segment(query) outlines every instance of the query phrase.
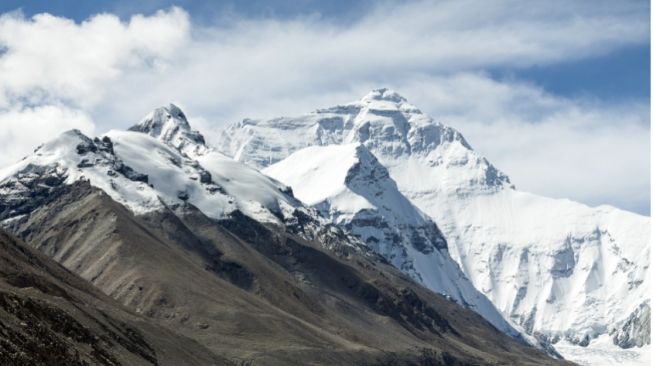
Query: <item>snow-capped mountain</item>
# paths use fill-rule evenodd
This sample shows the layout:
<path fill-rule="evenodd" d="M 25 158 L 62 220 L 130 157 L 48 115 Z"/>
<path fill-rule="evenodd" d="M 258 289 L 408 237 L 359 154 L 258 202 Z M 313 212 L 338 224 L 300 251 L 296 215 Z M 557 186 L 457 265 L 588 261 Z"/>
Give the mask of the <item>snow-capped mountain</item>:
<path fill-rule="evenodd" d="M 324 225 L 328 222 L 293 197 L 289 188 L 253 169 L 209 148 L 200 133 L 192 130 L 181 110 L 173 105 L 156 109 L 128 131 L 110 131 L 100 138 L 91 139 L 77 130 L 68 131 L 37 148 L 34 153 L 16 164 L 0 170 L 0 218 L 5 220 L 19 217 L 46 203 L 60 186 L 83 180 L 104 191 L 113 199 L 129 208 L 132 212 L 141 215 L 185 202 L 192 204 L 213 219 L 223 219 L 238 210 L 258 222 L 280 225 L 306 237 L 343 234 L 333 231 L 333 225 Z M 360 243 L 353 241 L 358 249 L 364 248 Z"/>
<path fill-rule="evenodd" d="M 227 155 L 258 168 L 264 168 L 307 146 L 361 143 L 387 168 L 402 194 L 435 221 L 447 240 L 450 253 L 476 287 L 489 298 L 507 318 L 521 325 L 530 333 L 555 342 L 561 339 L 583 346 L 602 334 L 607 334 L 620 326 L 649 299 L 648 266 L 650 251 L 650 218 L 606 206 L 594 208 L 564 199 L 552 199 L 516 190 L 507 176 L 474 151 L 459 132 L 426 116 L 394 91 L 380 88 L 371 92 L 360 101 L 316 111 L 307 115 L 266 120 L 244 120 L 229 127 L 224 131 L 218 148 Z"/>
<path fill-rule="evenodd" d="M 287 158 L 265 169 L 264 173 L 292 187 L 296 197 L 305 203 L 314 207 L 334 223 L 363 241 L 370 248 L 417 281 L 435 292 L 448 295 L 457 302 L 475 310 L 499 329 L 514 335 L 518 334 L 503 318 L 485 296 L 478 292 L 460 270 L 459 266 L 449 255 L 446 242 L 435 223 L 399 192 L 395 183 L 390 177 L 388 172 L 369 151 L 364 145 L 358 144 L 307 147 L 292 154 Z"/>
<path fill-rule="evenodd" d="M 587 346 L 588 351 L 603 346 L 606 339 L 622 348 L 650 344 L 650 307 L 648 300 L 649 218 L 605 206 L 592 208 L 571 201 L 549 199 L 515 190 L 506 176 L 477 154 L 457 131 L 431 119 L 394 92 L 382 88 L 353 103 L 317 111 L 306 116 L 265 121 L 246 120 L 227 129 L 217 149 L 209 147 L 200 133 L 192 130 L 182 111 L 173 105 L 156 109 L 128 131 L 114 131 L 92 139 L 73 129 L 40 146 L 32 155 L 0 171 L 0 219 L 5 227 L 22 220 L 37 208 L 47 206 L 60 188 L 85 180 L 137 215 L 146 215 L 190 203 L 211 219 L 227 219 L 241 212 L 256 222 L 272 225 L 323 244 L 341 242 L 369 254 L 369 246 L 415 279 L 463 304 L 473 307 L 501 329 L 511 332 L 494 310 L 529 333 L 553 342 Z M 294 197 L 291 188 L 255 170 L 277 163 L 266 172 L 295 188 L 298 196 L 314 208 L 308 207 Z M 343 240 L 321 240 L 325 235 Z M 483 294 L 494 304 L 490 307 Z"/>
<path fill-rule="evenodd" d="M 340 184 L 346 184 L 349 194 L 344 193 L 327 203 L 327 194 L 311 211 L 294 197 L 289 187 L 207 146 L 202 135 L 191 128 L 182 111 L 173 105 L 156 109 L 127 131 L 110 131 L 100 138 L 92 139 L 75 130 L 69 131 L 39 147 L 34 154 L 14 165 L 0 171 L 1 218 L 12 220 L 45 203 L 53 190 L 80 180 L 87 180 L 133 212 L 142 215 L 184 202 L 191 203 L 208 216 L 217 219 L 225 218 L 237 210 L 260 222 L 292 227 L 298 221 L 314 220 L 314 228 L 306 236 L 321 235 L 315 231 L 329 231 L 328 223 L 332 222 L 349 234 L 364 241 L 373 252 L 380 254 L 418 281 L 439 293 L 446 294 L 462 305 L 473 308 L 499 329 L 516 337 L 520 333 L 507 323 L 485 296 L 476 290 L 448 254 L 445 241 L 436 225 L 401 194 L 385 169 L 364 146 L 345 146 L 340 153 L 342 158 L 349 154 L 349 163 L 332 159 L 331 171 L 322 171 L 327 175 L 336 170 L 346 176 Z M 281 166 L 277 171 L 281 174 L 284 169 L 290 174 L 302 174 L 301 169 Z M 365 207 L 347 206 L 353 198 Z M 323 154 L 328 162 L 331 155 Z"/>
<path fill-rule="evenodd" d="M 224 130 L 218 143 L 217 149 L 241 162 L 261 169 L 285 158 L 293 152 L 308 146 L 362 142 L 390 172 L 402 191 L 410 198 L 424 192 L 437 190 L 443 193 L 454 191 L 461 195 L 468 192 L 495 191 L 502 187 L 511 185 L 507 176 L 498 170 L 485 159 L 474 152 L 461 134 L 453 128 L 437 122 L 409 103 L 394 91 L 383 89 L 373 91 L 357 102 L 319 110 L 307 115 L 296 117 L 284 117 L 267 120 L 256 120 L 246 119 L 230 126 Z"/>

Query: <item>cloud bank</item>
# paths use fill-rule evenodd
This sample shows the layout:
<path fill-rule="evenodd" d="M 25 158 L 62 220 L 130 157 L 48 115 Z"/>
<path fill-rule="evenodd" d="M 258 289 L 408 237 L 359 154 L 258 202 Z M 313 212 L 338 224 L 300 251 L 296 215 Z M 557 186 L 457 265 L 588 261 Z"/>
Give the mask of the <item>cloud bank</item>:
<path fill-rule="evenodd" d="M 649 177 L 648 104 L 642 100 L 609 105 L 598 101 L 563 98 L 518 80 L 502 81 L 491 78 L 487 71 L 496 68 L 519 69 L 595 57 L 624 47 L 649 43 L 648 7 L 645 2 L 607 2 L 557 1 L 525 3 L 521 1 L 418 1 L 401 3 L 382 2 L 361 18 L 344 24 L 312 15 L 290 19 L 248 19 L 231 15 L 212 25 L 194 25 L 190 16 L 181 8 L 165 9 L 149 15 L 136 15 L 125 21 L 111 14 L 98 14 L 81 23 L 43 13 L 28 19 L 19 13 L 0 15 L 0 165 L 6 165 L 32 150 L 40 142 L 65 129 L 75 127 L 102 132 L 110 128 L 124 128 L 156 106 L 172 101 L 183 106 L 198 126 L 209 131 L 209 139 L 225 124 L 246 117 L 269 117 L 304 113 L 313 109 L 358 99 L 373 87 L 388 86 L 405 95 L 410 101 L 440 120 L 459 129 L 478 150 L 506 172 L 521 189 L 552 196 L 574 198 L 590 204 L 609 203 L 647 213 Z"/>

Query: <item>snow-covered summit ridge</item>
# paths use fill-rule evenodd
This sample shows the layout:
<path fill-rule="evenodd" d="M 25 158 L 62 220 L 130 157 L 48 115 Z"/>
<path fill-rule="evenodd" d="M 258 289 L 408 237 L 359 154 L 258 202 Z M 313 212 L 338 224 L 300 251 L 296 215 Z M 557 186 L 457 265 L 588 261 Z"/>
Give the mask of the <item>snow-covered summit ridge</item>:
<path fill-rule="evenodd" d="M 260 169 L 280 161 L 295 151 L 307 146 L 355 143 L 362 143 L 391 171 L 396 165 L 408 168 L 424 163 L 430 166 L 429 175 L 413 180 L 408 171 L 407 178 L 412 180 L 416 191 L 426 186 L 430 189 L 443 189 L 455 186 L 458 193 L 462 195 L 480 191 L 491 192 L 512 186 L 508 177 L 475 152 L 461 134 L 451 127 L 438 122 L 421 111 L 396 92 L 388 89 L 375 89 L 358 101 L 333 107 L 320 109 L 302 116 L 277 118 L 269 120 L 255 120 L 247 119 L 232 125 L 224 130 L 216 148 L 229 156 Z M 448 184 L 432 183 L 441 182 Z"/>
<path fill-rule="evenodd" d="M 108 137 L 92 139 L 77 130 L 69 130 L 40 146 L 29 156 L 19 162 L 0 171 L 0 193 L 3 217 L 13 217 L 28 213 L 49 197 L 52 192 L 62 184 L 69 184 L 82 179 L 88 180 L 97 187 L 104 190 L 117 201 L 124 204 L 138 214 L 161 208 L 161 204 L 156 193 L 149 185 L 150 178 L 144 174 L 137 172 L 115 154 L 113 141 Z"/>
<path fill-rule="evenodd" d="M 205 145 L 201 134 L 192 130 L 182 111 L 177 106 L 156 108 L 140 123 L 127 131 L 111 131 L 100 137 L 90 138 L 78 130 L 67 131 L 38 147 L 33 153 L 19 162 L 0 171 L 0 216 L 6 219 L 28 213 L 40 204 L 62 184 L 71 184 L 80 180 L 86 180 L 138 215 L 162 209 L 166 205 L 174 205 L 186 202 L 193 204 L 210 217 L 221 219 L 238 210 L 261 222 L 278 223 L 291 217 L 296 210 L 304 210 L 303 205 L 295 198 L 287 187 L 248 167 L 218 152 L 212 151 Z"/>
<path fill-rule="evenodd" d="M 209 149 L 206 144 L 204 136 L 198 131 L 192 129 L 185 115 L 180 108 L 171 103 L 166 107 L 160 107 L 155 109 L 144 117 L 139 123 L 128 129 L 131 131 L 145 133 L 179 150 L 189 156 L 198 156 L 206 153 Z"/>

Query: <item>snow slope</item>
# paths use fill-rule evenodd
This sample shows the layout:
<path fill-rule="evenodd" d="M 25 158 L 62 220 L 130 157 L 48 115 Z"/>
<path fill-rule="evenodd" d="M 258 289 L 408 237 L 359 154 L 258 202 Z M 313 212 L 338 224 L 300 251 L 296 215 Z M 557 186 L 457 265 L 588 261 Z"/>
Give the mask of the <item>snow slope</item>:
<path fill-rule="evenodd" d="M 451 255 L 478 289 L 487 296 L 504 315 L 522 326 L 530 333 L 555 342 L 563 338 L 573 344 L 584 345 L 618 327 L 649 298 L 648 272 L 650 251 L 650 218 L 606 206 L 592 208 L 569 200 L 548 198 L 515 190 L 507 176 L 474 151 L 459 132 L 422 113 L 398 94 L 388 89 L 377 89 L 356 102 L 316 111 L 307 115 L 258 121 L 246 119 L 224 130 L 218 149 L 242 162 L 261 168 L 270 165 L 307 146 L 361 143 L 387 168 L 402 194 L 434 220 L 447 239 Z"/>
<path fill-rule="evenodd" d="M 333 222 L 360 239 L 395 266 L 431 290 L 447 295 L 455 301 L 477 311 L 499 329 L 514 335 L 518 334 L 503 318 L 487 298 L 478 292 L 460 270 L 459 266 L 449 255 L 445 241 L 435 223 L 407 200 L 398 190 L 396 184 L 389 176 L 388 172 L 364 146 L 359 144 L 349 144 L 320 147 L 310 147 L 297 151 L 284 160 L 265 169 L 264 173 L 292 187 L 297 198 L 314 207 Z"/>
<path fill-rule="evenodd" d="M 91 139 L 77 130 L 70 130 L 38 147 L 33 154 L 13 165 L 0 170 L 0 193 L 3 197 L 4 216 L 14 216 L 22 214 L 31 207 L 40 205 L 40 200 L 46 200 L 50 192 L 61 184 L 68 184 L 83 179 L 89 180 L 93 185 L 107 192 L 115 200 L 125 205 L 138 214 L 145 213 L 162 207 L 158 192 L 149 185 L 149 177 L 136 172 L 116 156 L 113 149 L 113 142 L 108 139 Z M 163 146 L 159 154 L 152 154 L 155 158 L 164 154 L 174 154 Z M 36 201 L 32 206 L 29 201 Z"/>
<path fill-rule="evenodd" d="M 556 350 L 566 359 L 582 366 L 607 365 L 634 366 L 650 366 L 651 362 L 651 344 L 642 347 L 623 349 L 613 343 L 609 336 L 603 334 L 586 347 L 580 347 L 567 341 L 561 341 L 556 346 Z"/>
<path fill-rule="evenodd" d="M 111 131 L 100 138 L 91 139 L 76 130 L 68 131 L 37 148 L 34 153 L 21 161 L 0 171 L 0 224 L 16 219 L 55 199 L 60 187 L 81 180 L 86 180 L 138 215 L 159 211 L 164 207 L 190 203 L 212 218 L 222 219 L 234 216 L 239 212 L 261 223 L 274 225 L 309 240 L 317 239 L 328 249 L 352 249 L 365 255 L 376 255 L 356 239 L 328 221 L 317 212 L 293 197 L 291 189 L 254 169 L 225 156 L 206 145 L 202 134 L 192 130 L 183 113 L 173 105 L 156 109 L 128 131 Z"/>
<path fill-rule="evenodd" d="M 184 202 L 192 203 L 210 217 L 220 219 L 238 210 L 261 222 L 277 223 L 292 216 L 294 211 L 304 209 L 301 203 L 289 194 L 288 188 L 253 169 L 208 149 L 199 133 L 190 130 L 188 123 L 171 117 L 161 130 L 161 135 L 142 133 L 144 129 L 133 128 L 129 131 L 110 131 L 101 138 L 92 139 L 75 130 L 66 132 L 41 146 L 31 155 L 17 163 L 0 171 L 0 192 L 7 207 L 0 208 L 4 212 L 3 217 L 17 216 L 39 203 L 39 199 L 32 199 L 36 191 L 41 193 L 36 197 L 45 200 L 50 192 L 60 184 L 70 184 L 82 178 L 106 192 L 116 201 L 123 204 L 139 215 L 160 209 L 165 205 L 172 205 Z M 148 116 L 169 116 L 168 111 L 184 116 L 176 107 L 157 109 Z M 186 152 L 205 154 L 195 159 L 191 158 Z M 152 125 L 152 118 L 147 117 L 142 123 Z M 191 141 L 184 138 L 194 135 L 196 139 Z M 155 118 L 154 126 L 161 126 Z"/>

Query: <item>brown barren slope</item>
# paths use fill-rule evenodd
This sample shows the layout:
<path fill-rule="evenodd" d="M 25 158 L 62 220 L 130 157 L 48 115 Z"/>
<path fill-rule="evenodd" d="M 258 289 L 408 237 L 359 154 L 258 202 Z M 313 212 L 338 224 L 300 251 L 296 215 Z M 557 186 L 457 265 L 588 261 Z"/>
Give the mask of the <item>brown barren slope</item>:
<path fill-rule="evenodd" d="M 178 365 L 230 365 L 229 361 L 216 356 L 196 342 L 179 335 L 127 310 L 86 281 L 78 277 L 47 257 L 29 247 L 20 240 L 0 230 L 0 364 L 5 365 Z"/>
<path fill-rule="evenodd" d="M 375 256 L 356 252 L 345 244 L 331 243 L 335 250 L 325 250 L 323 243 L 306 241 L 279 228 L 264 226 L 241 215 L 217 223 L 191 206 L 174 207 L 164 212 L 137 217 L 103 193 L 84 182 L 65 188 L 48 204 L 12 223 L 11 230 L 31 244 L 126 306 L 198 342 L 212 351 L 240 364 L 257 365 L 554 365 L 565 364 L 502 334 L 475 313 L 421 287 Z"/>

